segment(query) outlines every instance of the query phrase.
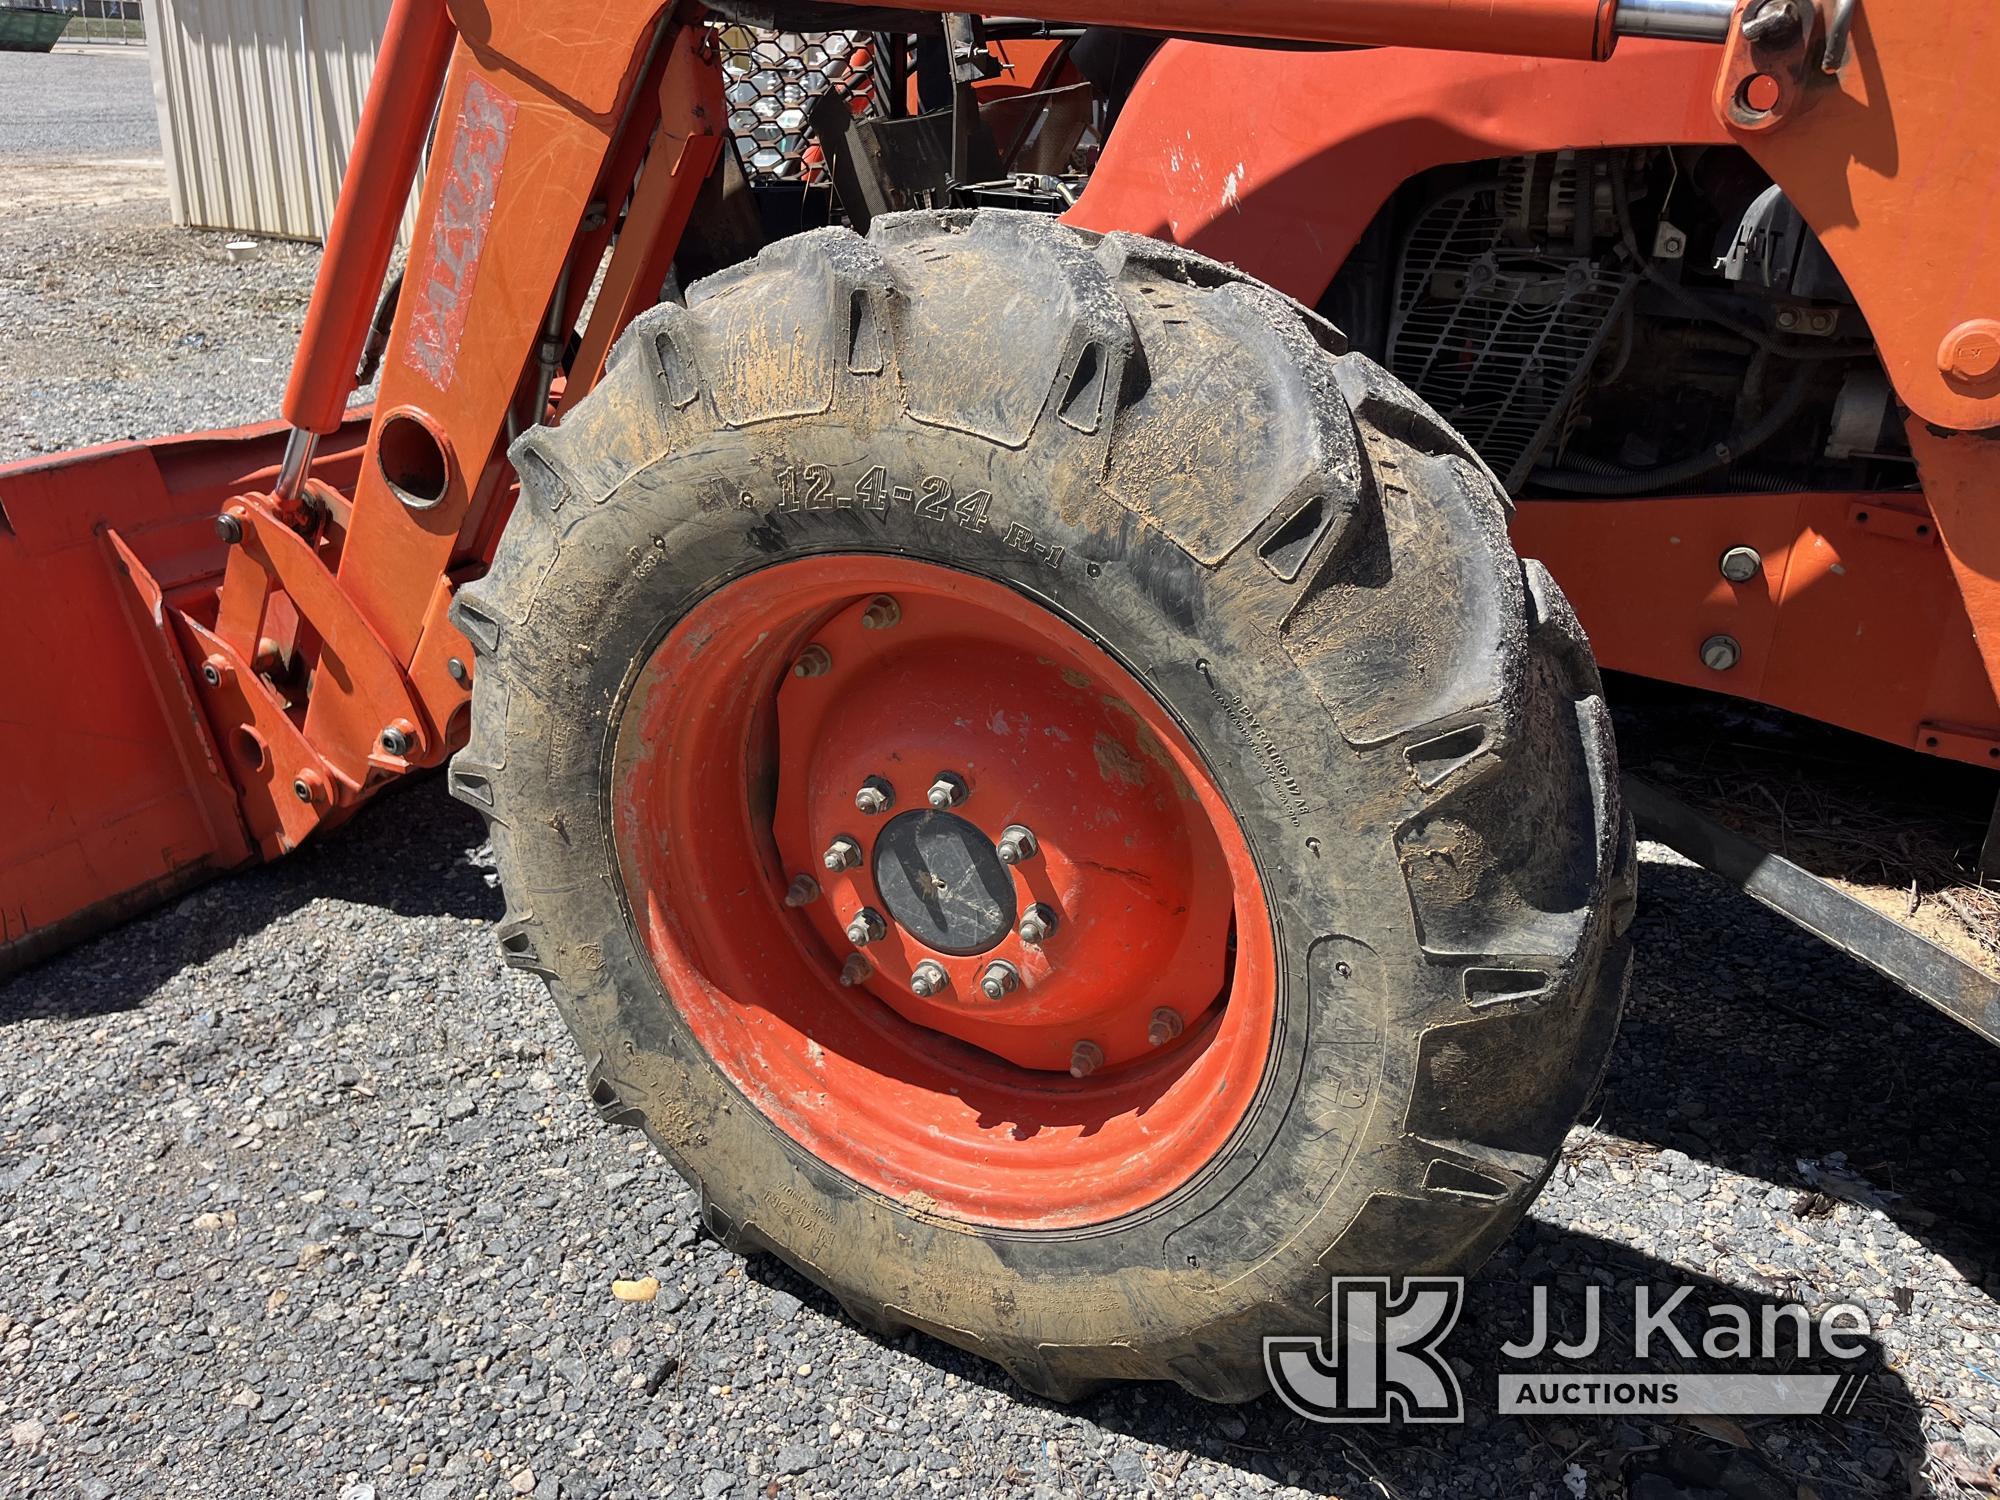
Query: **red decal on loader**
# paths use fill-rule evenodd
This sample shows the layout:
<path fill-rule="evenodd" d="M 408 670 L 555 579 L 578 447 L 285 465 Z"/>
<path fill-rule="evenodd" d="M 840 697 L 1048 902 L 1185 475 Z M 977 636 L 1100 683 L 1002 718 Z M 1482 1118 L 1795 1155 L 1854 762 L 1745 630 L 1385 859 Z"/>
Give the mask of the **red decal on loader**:
<path fill-rule="evenodd" d="M 469 80 L 452 135 L 450 170 L 444 183 L 421 275 L 415 279 L 416 298 L 407 357 L 409 364 L 443 390 L 452 379 L 472 284 L 489 229 L 499 178 L 517 109 L 516 103 L 476 76 Z"/>

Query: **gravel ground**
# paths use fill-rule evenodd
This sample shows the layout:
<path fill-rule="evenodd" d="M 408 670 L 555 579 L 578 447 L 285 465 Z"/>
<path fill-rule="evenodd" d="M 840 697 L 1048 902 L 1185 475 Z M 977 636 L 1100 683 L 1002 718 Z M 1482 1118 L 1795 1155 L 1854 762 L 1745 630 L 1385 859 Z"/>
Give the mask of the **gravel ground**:
<path fill-rule="evenodd" d="M 1487 1268 L 1451 1341 L 1473 1409 L 1464 1427 L 1390 1430 L 1311 1427 L 1271 1401 L 1222 1411 L 1163 1388 L 1123 1388 L 1066 1411 L 1025 1396 L 981 1363 L 918 1337 L 878 1341 L 779 1264 L 728 1256 L 698 1232 L 693 1199 L 635 1137 L 601 1127 L 581 1096 L 579 1064 L 538 984 L 497 964 L 489 926 L 502 910 L 477 823 L 432 781 L 396 793 L 285 863 L 207 888 L 0 987 L 0 1495 L 314 1495 L 349 1500 L 501 1495 L 1173 1494 L 1788 1500 L 1990 1492 L 2000 1451 L 2000 1214 L 1994 1194 L 2000 1058 L 1949 1023 L 1657 847 L 1644 849 L 1639 975 L 1603 1096 L 1529 1220 Z M 259 415 L 273 409 L 313 253 L 285 249 L 231 277 L 209 237 L 170 230 L 159 194 L 112 204 L 71 200 L 0 217 L 0 369 L 12 394 L 0 454 Z M 1846 1419 L 1703 1424 L 1502 1418 L 1490 1412 L 1496 1345 L 1527 1330 L 1527 1284 L 1547 1279 L 1568 1299 L 1595 1282 L 1615 1308 L 1638 1282 L 1695 1284 L 1701 1300 L 1862 1299 L 1875 1317 L 1876 1374 Z M 122 57 L 111 71 L 62 74 L 78 108 L 145 79 Z M 0 150 L 0 206 L 41 168 Z M 33 60 L 0 55 L 0 101 L 18 101 Z M 612 1280 L 659 1279 L 650 1304 L 615 1301 Z M 123 371 L 89 389 L 56 369 Z M 162 337 L 169 327 L 212 330 L 214 345 Z"/>
<path fill-rule="evenodd" d="M 223 248 L 232 235 L 172 227 L 147 60 L 140 49 L 106 46 L 40 55 L 0 52 L 0 368 L 7 376 L 8 400 L 0 406 L 0 461 L 99 442 L 268 419 L 274 416 L 317 263 L 317 247 L 263 240 L 256 258 L 232 265 Z"/>

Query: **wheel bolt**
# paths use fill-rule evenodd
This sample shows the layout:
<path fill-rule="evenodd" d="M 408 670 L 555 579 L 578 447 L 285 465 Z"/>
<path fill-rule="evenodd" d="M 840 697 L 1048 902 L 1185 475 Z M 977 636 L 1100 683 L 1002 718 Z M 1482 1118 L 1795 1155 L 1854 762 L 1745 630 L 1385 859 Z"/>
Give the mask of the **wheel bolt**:
<path fill-rule="evenodd" d="M 788 908 L 798 908 L 817 900 L 820 894 L 819 884 L 809 875 L 801 874 L 793 878 L 786 892 L 784 903 Z"/>
<path fill-rule="evenodd" d="M 822 645 L 810 644 L 803 650 L 795 661 L 792 670 L 794 675 L 801 678 L 810 678 L 824 675 L 831 670 L 833 664 L 830 652 Z"/>
<path fill-rule="evenodd" d="M 1034 855 L 1038 849 L 1038 840 L 1031 830 L 1020 824 L 1011 824 L 1004 828 L 995 849 L 1001 861 L 1008 865 L 1015 865 Z"/>
<path fill-rule="evenodd" d="M 892 628 L 899 623 L 901 616 L 900 604 L 890 595 L 879 595 L 871 599 L 864 612 L 861 622 L 864 629 L 875 630 L 884 630 Z"/>
<path fill-rule="evenodd" d="M 837 873 L 860 865 L 862 858 L 859 843 L 849 836 L 841 835 L 832 841 L 823 855 L 823 867 L 830 872 Z"/>
<path fill-rule="evenodd" d="M 1004 961 L 997 961 L 988 965 L 983 973 L 980 983 L 982 993 L 990 1000 L 1002 1000 L 1019 985 L 1019 973 L 1013 965 Z"/>
<path fill-rule="evenodd" d="M 865 815 L 879 815 L 894 805 L 895 793 L 892 785 L 882 777 L 871 775 L 866 778 L 854 798 L 856 808 Z"/>
<path fill-rule="evenodd" d="M 886 925 L 881 914 L 871 907 L 863 907 L 855 914 L 846 927 L 846 937 L 858 948 L 880 940 L 886 935 Z"/>
<path fill-rule="evenodd" d="M 1096 1071 L 1104 1064 L 1104 1055 L 1100 1045 L 1088 1039 L 1076 1042 L 1073 1048 L 1069 1068 L 1071 1076 L 1079 1079 L 1088 1076 Z"/>
<path fill-rule="evenodd" d="M 1032 945 L 1040 945 L 1054 932 L 1059 922 L 1058 914 L 1050 907 L 1039 903 L 1030 907 L 1020 920 L 1017 930 L 1022 942 Z"/>
<path fill-rule="evenodd" d="M 910 987 L 918 997 L 928 998 L 941 992 L 948 987 L 948 976 L 941 966 L 932 961 L 926 960 L 918 965 L 913 972 Z"/>
<path fill-rule="evenodd" d="M 1148 1044 L 1155 1047 L 1163 1046 L 1179 1037 L 1185 1029 L 1185 1024 L 1179 1012 L 1167 1007 L 1160 1007 L 1152 1013 L 1148 1033 Z"/>
<path fill-rule="evenodd" d="M 927 801 L 932 808 L 941 811 L 947 810 L 965 800 L 969 790 L 965 779 L 956 772 L 941 770 L 927 792 Z"/>
<path fill-rule="evenodd" d="M 839 974 L 839 984 L 844 987 L 856 987 L 866 980 L 873 974 L 873 967 L 865 957 L 859 954 L 848 956 Z"/>

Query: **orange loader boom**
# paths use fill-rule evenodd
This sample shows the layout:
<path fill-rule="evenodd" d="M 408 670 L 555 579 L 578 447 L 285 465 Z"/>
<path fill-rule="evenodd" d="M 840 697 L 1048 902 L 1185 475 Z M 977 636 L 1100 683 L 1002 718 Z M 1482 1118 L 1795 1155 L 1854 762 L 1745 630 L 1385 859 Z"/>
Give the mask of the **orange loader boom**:
<path fill-rule="evenodd" d="M 464 740 L 474 652 L 445 614 L 460 583 L 483 572 L 514 499 L 508 442 L 590 391 L 623 327 L 654 302 L 728 140 L 715 31 L 698 5 L 396 2 L 284 401 L 283 423 L 92 449 L 0 467 L 0 789 L 0 973 L 221 871 L 290 851 L 395 779 L 441 764 Z M 1061 7 L 1066 21 L 1211 35 L 1603 61 L 1626 35 L 1709 45 L 1705 128 L 1747 150 L 1806 216 L 1866 310 L 1909 425 L 1928 509 L 1963 601 L 1987 687 L 2000 686 L 2000 296 L 1990 129 L 1975 83 L 2000 75 L 2000 26 L 1985 0 L 1746 0 L 1313 0 L 1309 3 L 1085 0 Z M 405 200 L 437 118 L 418 222 L 372 409 L 348 407 Z M 1093 228 L 1157 228 L 1138 173 L 1117 181 L 1113 155 L 1074 218 Z M 1580 569 L 1616 541 L 1555 516 L 1527 547 Z M 2000 764 L 2000 722 L 1939 725 L 1920 749 Z M 1628 559 L 1612 555 L 1594 592 L 1612 609 Z M 1235 99 L 1182 99 L 1189 116 L 1226 116 Z M 1593 586 L 1556 567 L 1591 623 Z M 941 0 L 889 0 L 891 10 L 943 11 Z M 1826 672 L 1839 672 L 1839 642 L 1825 642 Z"/>

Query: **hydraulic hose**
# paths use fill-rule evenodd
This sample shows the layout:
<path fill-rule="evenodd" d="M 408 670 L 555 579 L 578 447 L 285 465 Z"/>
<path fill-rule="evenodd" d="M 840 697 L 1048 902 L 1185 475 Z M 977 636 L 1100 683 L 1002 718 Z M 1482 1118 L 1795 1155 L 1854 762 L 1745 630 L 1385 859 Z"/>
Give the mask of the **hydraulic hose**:
<path fill-rule="evenodd" d="M 1533 470 L 1530 482 L 1550 490 L 1620 499 L 1684 485 L 1726 468 L 1770 442 L 1804 406 L 1810 384 L 1811 366 L 1799 365 L 1777 400 L 1753 425 L 1724 439 L 1706 452 L 1674 464 L 1638 471 L 1608 469 L 1602 474 L 1579 468 Z"/>

